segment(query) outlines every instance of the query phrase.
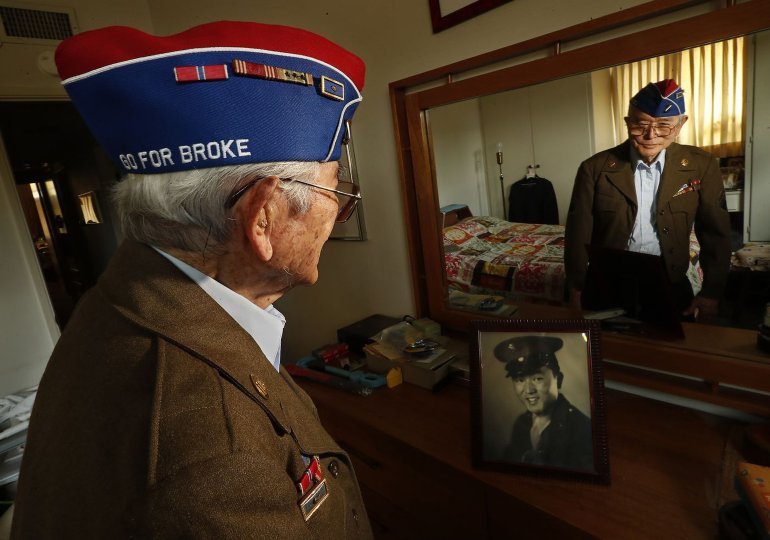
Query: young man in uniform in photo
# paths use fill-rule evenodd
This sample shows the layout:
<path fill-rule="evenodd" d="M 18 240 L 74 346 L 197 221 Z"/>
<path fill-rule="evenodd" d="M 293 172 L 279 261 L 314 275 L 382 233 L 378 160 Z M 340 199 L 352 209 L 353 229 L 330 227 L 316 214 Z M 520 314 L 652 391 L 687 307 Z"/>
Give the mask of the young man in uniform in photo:
<path fill-rule="evenodd" d="M 646 86 L 631 99 L 626 124 L 629 138 L 617 147 L 596 154 L 580 165 L 574 184 L 565 230 L 565 271 L 570 306 L 580 308 L 591 293 L 586 277 L 588 257 L 585 246 L 590 244 L 645 253 L 663 257 L 673 288 L 675 306 L 686 316 L 702 322 L 712 321 L 718 312 L 718 303 L 724 291 L 730 264 L 730 224 L 718 159 L 699 148 L 674 142 L 688 118 L 685 112 L 684 92 L 673 79 L 668 79 Z M 690 259 L 690 236 L 693 226 L 700 245 L 699 261 L 703 272 L 702 288 L 696 297 L 686 274 Z"/>
<path fill-rule="evenodd" d="M 127 176 L 115 187 L 114 204 L 126 237 L 96 286 L 86 294 L 57 344 L 38 389 L 22 465 L 12 531 L 12 538 L 371 538 L 371 530 L 350 459 L 322 428 L 313 403 L 279 364 L 284 319 L 272 304 L 292 287 L 316 282 L 319 254 L 335 223 L 348 219 L 359 197 L 357 186 L 340 180 L 338 161 L 348 124 L 361 98 L 365 67 L 359 58 L 322 37 L 299 29 L 244 22 L 215 22 L 166 37 L 155 37 L 131 28 L 114 27 L 82 33 L 61 43 L 56 58 L 63 84 L 94 135 Z"/>
<path fill-rule="evenodd" d="M 509 444 L 505 450 L 504 455 L 507 460 L 530 464 L 586 470 L 594 470 L 591 420 L 571 404 L 561 392 L 564 377 L 555 354 L 564 344 L 560 338 L 544 336 L 523 336 L 506 340 L 497 345 L 494 350 L 495 357 L 506 365 L 507 377 L 512 378 L 515 393 L 527 410 L 515 419 Z"/>

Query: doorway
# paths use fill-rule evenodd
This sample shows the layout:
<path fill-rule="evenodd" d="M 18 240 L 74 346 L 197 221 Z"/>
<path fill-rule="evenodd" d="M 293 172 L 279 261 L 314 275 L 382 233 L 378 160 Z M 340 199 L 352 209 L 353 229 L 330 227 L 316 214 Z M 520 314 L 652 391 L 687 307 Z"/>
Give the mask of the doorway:
<path fill-rule="evenodd" d="M 0 129 L 29 234 L 29 241 L 33 244 L 59 327 L 63 330 L 79 298 L 94 284 L 117 247 L 118 234 L 112 222 L 109 193 L 118 176 L 117 170 L 95 141 L 70 102 L 2 102 L 0 106 Z"/>

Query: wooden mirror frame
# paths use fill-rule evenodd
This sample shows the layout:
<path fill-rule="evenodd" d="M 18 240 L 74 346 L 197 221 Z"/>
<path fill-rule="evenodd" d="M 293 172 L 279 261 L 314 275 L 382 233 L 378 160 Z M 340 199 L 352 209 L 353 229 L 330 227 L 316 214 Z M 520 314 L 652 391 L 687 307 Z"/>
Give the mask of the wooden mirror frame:
<path fill-rule="evenodd" d="M 632 8 L 510 46 L 396 81 L 389 85 L 401 177 L 417 315 L 430 317 L 449 329 L 467 333 L 473 321 L 485 316 L 450 309 L 445 302 L 447 286 L 443 266 L 438 197 L 428 145 L 425 110 L 437 106 L 540 83 L 761 31 L 770 28 L 770 0 L 751 0 L 738 4 L 731 1 L 706 13 L 687 17 L 685 10 L 695 5 L 709 3 L 704 0 L 655 0 Z M 605 367 L 606 378 L 733 408 L 770 418 L 770 356 L 756 350 L 756 331 L 692 324 L 686 325 L 687 339 L 685 343 L 670 343 L 606 333 L 601 337 L 603 358 L 624 360 Z M 566 308 L 533 306 L 523 315 L 550 318 L 568 318 L 577 315 Z M 548 56 L 476 75 L 461 76 L 538 52 Z M 633 24 L 663 15 L 685 18 L 634 32 Z M 625 30 L 624 35 L 580 46 L 576 40 L 596 37 L 601 32 Z M 576 45 L 568 51 L 561 51 L 565 44 Z M 426 208 L 436 208 L 435 212 L 420 212 Z"/>

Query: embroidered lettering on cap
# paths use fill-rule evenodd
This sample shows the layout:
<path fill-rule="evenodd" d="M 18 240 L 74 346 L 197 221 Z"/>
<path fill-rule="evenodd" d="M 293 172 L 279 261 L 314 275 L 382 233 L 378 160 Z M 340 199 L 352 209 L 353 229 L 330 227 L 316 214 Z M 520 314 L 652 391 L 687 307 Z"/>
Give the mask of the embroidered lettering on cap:
<path fill-rule="evenodd" d="M 232 62 L 234 74 L 243 76 L 288 82 L 306 85 L 313 85 L 313 78 L 312 74 L 280 67 L 260 64 L 237 59 Z"/>
<path fill-rule="evenodd" d="M 248 146 L 249 139 L 238 139 L 236 140 L 227 140 L 211 141 L 207 143 L 195 143 L 191 145 L 182 145 L 178 146 L 181 162 L 187 163 L 210 160 L 229 159 L 240 157 L 252 156 Z"/>
<path fill-rule="evenodd" d="M 136 155 L 129 153 L 119 155 L 119 160 L 124 167 L 129 170 L 147 169 L 148 165 L 154 168 L 158 168 L 167 166 L 171 166 L 175 165 L 171 148 L 162 148 L 145 151 L 139 151 Z"/>
<path fill-rule="evenodd" d="M 224 80 L 228 79 L 228 71 L 226 63 L 217 65 L 189 66 L 180 66 L 174 68 L 174 74 L 177 82 L 190 82 L 201 81 Z"/>

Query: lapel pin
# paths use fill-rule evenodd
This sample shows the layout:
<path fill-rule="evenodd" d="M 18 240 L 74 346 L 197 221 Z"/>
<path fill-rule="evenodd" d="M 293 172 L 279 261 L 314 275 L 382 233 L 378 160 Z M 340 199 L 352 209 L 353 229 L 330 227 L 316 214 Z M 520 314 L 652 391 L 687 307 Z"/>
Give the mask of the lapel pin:
<path fill-rule="evenodd" d="M 266 384 L 261 379 L 257 379 L 254 374 L 250 374 L 250 378 L 252 383 L 259 394 L 262 398 L 267 399 L 268 397 L 268 392 Z"/>
<path fill-rule="evenodd" d="M 688 166 L 689 162 L 689 160 L 685 158 L 681 160 L 681 165 L 684 166 Z"/>

